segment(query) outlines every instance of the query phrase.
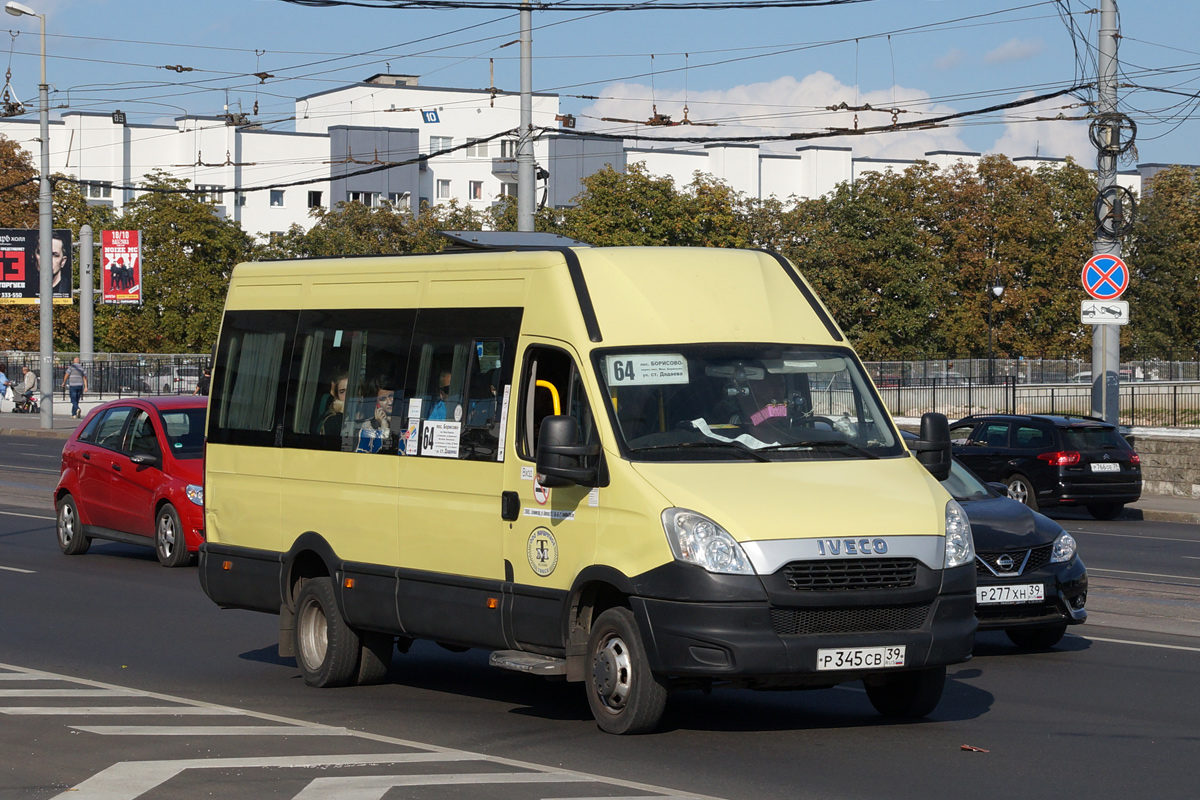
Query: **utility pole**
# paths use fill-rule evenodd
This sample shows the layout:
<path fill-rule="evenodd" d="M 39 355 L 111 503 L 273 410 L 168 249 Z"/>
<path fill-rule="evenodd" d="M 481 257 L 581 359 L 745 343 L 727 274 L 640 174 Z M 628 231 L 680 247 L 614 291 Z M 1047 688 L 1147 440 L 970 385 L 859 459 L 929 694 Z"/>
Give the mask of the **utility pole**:
<path fill-rule="evenodd" d="M 79 269 L 80 357 L 83 364 L 91 364 L 94 359 L 94 276 L 93 272 L 94 262 L 94 251 L 93 230 L 89 224 L 85 224 L 80 228 Z"/>
<path fill-rule="evenodd" d="M 1115 0 L 1100 0 L 1100 15 L 1098 73 L 1098 102 L 1097 117 L 1093 124 L 1093 139 L 1098 149 L 1097 163 L 1098 217 L 1121 217 L 1123 209 L 1107 207 L 1104 198 L 1114 197 L 1117 172 L 1117 156 L 1122 152 L 1121 127 L 1117 110 L 1116 78 L 1117 74 L 1117 17 Z M 1119 421 L 1120 326 L 1111 324 L 1097 324 L 1093 326 L 1091 414 L 1114 424 Z M 1093 256 L 1102 255 L 1121 257 L 1121 236 L 1123 232 L 1118 225 L 1106 226 L 1104 218 L 1097 218 L 1097 232 L 1093 247 Z M 1118 199 L 1113 205 L 1121 205 Z"/>
<path fill-rule="evenodd" d="M 520 114 L 517 157 L 517 228 L 519 232 L 534 232 L 535 190 L 535 169 L 533 147 L 532 110 L 532 13 L 529 3 L 523 3 L 519 12 L 520 24 Z"/>

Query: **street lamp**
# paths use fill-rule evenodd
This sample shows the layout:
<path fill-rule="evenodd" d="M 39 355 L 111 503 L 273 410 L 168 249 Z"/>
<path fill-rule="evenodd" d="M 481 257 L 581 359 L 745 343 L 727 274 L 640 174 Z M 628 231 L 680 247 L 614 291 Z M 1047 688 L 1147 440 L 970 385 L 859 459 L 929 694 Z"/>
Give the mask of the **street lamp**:
<path fill-rule="evenodd" d="M 989 335 L 988 348 L 988 380 L 989 384 L 994 384 L 993 334 L 992 314 L 993 298 L 997 300 L 1001 299 L 1005 288 L 1001 282 L 999 275 L 997 275 L 993 284 L 990 288 L 988 315 L 988 331 Z"/>
<path fill-rule="evenodd" d="M 29 7 L 17 2 L 7 2 L 4 11 L 13 16 L 29 16 L 39 19 L 41 27 L 41 81 L 39 85 L 40 156 L 39 221 L 39 310 L 40 416 L 40 426 L 45 429 L 53 427 L 53 340 L 52 201 L 49 164 L 49 112 L 48 85 L 46 77 L 46 15 L 36 13 Z"/>

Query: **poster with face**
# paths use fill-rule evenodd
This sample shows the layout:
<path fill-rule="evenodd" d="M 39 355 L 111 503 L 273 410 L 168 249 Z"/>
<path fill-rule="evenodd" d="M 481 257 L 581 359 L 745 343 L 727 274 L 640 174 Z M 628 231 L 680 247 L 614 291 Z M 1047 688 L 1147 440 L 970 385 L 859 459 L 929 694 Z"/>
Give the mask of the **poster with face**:
<path fill-rule="evenodd" d="M 39 230 L 2 229 L 0 233 L 0 304 L 38 304 L 40 299 L 40 261 Z M 54 230 L 51 251 L 52 302 L 57 305 L 69 305 L 73 302 L 72 293 L 72 234 L 70 230 Z"/>

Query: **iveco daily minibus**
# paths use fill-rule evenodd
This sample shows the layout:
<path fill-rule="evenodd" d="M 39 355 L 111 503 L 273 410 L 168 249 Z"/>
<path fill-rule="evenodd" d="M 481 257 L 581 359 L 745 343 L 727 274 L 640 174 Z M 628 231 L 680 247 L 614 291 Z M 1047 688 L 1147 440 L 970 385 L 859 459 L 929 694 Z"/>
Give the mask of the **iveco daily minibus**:
<path fill-rule="evenodd" d="M 680 248 L 593 248 L 550 243 L 435 254 L 239 264 L 233 272 L 214 365 L 207 434 L 202 585 L 216 604 L 280 615 L 280 654 L 295 656 L 306 683 L 318 687 L 377 682 L 416 639 L 492 650 L 492 665 L 581 683 L 602 730 L 631 734 L 655 728 L 671 690 L 728 685 L 760 689 L 820 688 L 861 679 L 875 708 L 888 716 L 924 716 L 940 701 L 947 665 L 969 659 L 975 630 L 973 546 L 967 517 L 931 473 L 950 468 L 946 420 L 929 414 L 913 453 L 906 447 L 855 353 L 794 264 L 770 252 Z"/>

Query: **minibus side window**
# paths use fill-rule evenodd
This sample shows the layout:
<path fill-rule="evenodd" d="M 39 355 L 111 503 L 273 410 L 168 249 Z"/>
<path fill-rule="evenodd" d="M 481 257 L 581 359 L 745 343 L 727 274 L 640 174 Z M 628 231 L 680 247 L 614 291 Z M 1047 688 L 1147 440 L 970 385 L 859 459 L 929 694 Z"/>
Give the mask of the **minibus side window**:
<path fill-rule="evenodd" d="M 413 365 L 407 387 L 410 400 L 396 412 L 404 417 L 404 429 L 412 433 L 405 440 L 404 451 L 407 455 L 489 461 L 501 460 L 499 433 L 505 387 L 511 379 L 516 339 L 520 328 L 521 310 L 504 308 L 465 308 L 461 309 L 422 309 L 418 314 L 413 344 Z"/>
<path fill-rule="evenodd" d="M 557 413 L 574 417 L 579 425 L 581 444 L 598 443 L 596 425 L 584 389 L 582 377 L 573 360 L 566 352 L 552 348 L 532 347 L 527 350 L 522 381 L 522 408 L 519 417 L 518 439 L 520 456 L 527 460 L 535 460 L 538 434 L 542 420 L 547 416 Z"/>
<path fill-rule="evenodd" d="M 209 439 L 210 443 L 262 446 L 276 446 L 276 423 L 285 395 L 287 365 L 295 330 L 296 312 L 263 311 L 259 312 L 228 312 L 224 321 L 213 374 L 209 421 Z"/>
<path fill-rule="evenodd" d="M 303 311 L 300 316 L 287 403 L 284 443 L 287 447 L 370 453 L 397 453 L 402 433 L 403 392 L 416 313 L 411 310 L 382 310 L 344 309 Z"/>

